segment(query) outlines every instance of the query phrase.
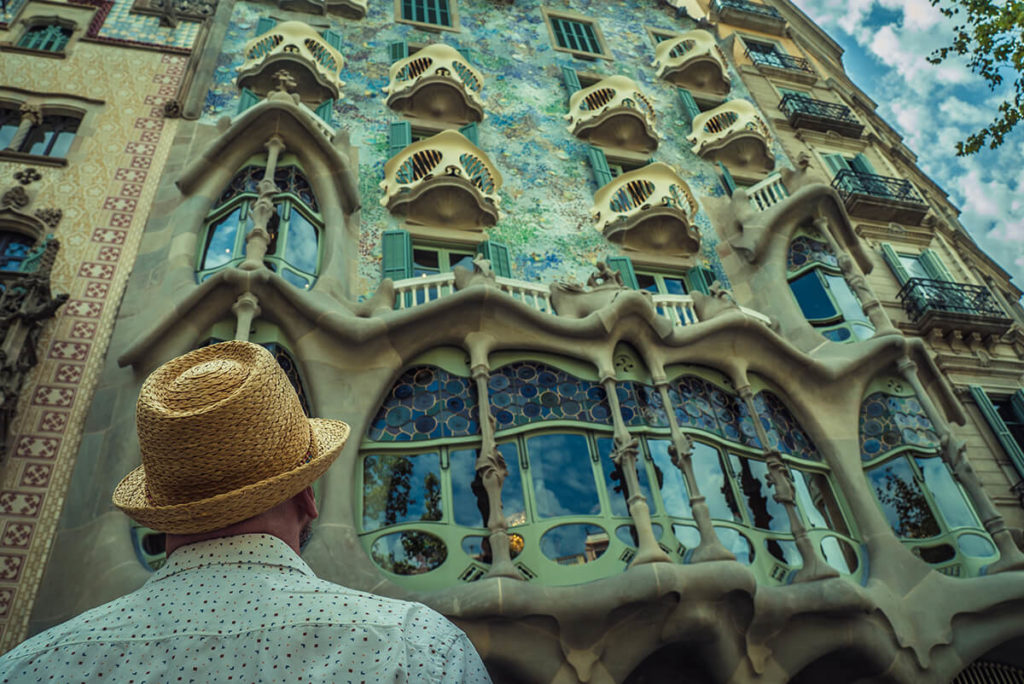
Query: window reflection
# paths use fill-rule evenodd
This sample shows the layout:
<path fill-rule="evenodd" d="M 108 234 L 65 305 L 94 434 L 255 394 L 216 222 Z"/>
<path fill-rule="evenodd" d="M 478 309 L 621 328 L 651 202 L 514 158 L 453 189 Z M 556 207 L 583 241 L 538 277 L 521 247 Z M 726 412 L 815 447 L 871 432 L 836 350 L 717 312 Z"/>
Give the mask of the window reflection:
<path fill-rule="evenodd" d="M 768 466 L 763 462 L 741 457 L 730 453 L 730 460 L 749 517 L 754 526 L 763 529 L 784 532 L 789 532 L 790 528 L 788 516 L 783 505 L 775 501 L 766 479 Z"/>
<path fill-rule="evenodd" d="M 366 531 L 407 521 L 436 521 L 442 519 L 442 508 L 440 478 L 440 460 L 437 452 L 414 455 L 372 454 L 364 458 L 363 526 Z"/>
<path fill-rule="evenodd" d="M 472 527 L 487 527 L 489 508 L 488 497 L 481 478 L 475 468 L 479 450 L 473 448 L 453 450 L 449 452 L 449 456 L 452 479 L 453 517 L 456 524 Z M 511 527 L 525 523 L 525 507 L 523 501 L 522 488 L 517 451 L 514 443 L 500 444 L 498 448 L 506 463 L 508 474 L 502 486 L 502 505 L 507 524 Z"/>
<path fill-rule="evenodd" d="M 662 500 L 667 514 L 676 517 L 691 518 L 693 517 L 682 471 L 672 462 L 669 447 L 672 441 L 665 439 L 648 439 L 647 443 L 651 456 L 654 461 Z"/>
<path fill-rule="evenodd" d="M 754 549 L 747 537 L 732 528 L 715 526 L 715 530 L 720 541 L 728 550 L 734 554 L 738 562 L 749 565 L 754 561 Z"/>
<path fill-rule="evenodd" d="M 631 494 L 628 490 L 623 469 L 612 461 L 611 454 L 614 448 L 614 440 L 610 438 L 598 438 L 597 442 L 600 459 L 604 476 L 605 486 L 609 499 L 612 514 L 619 516 L 629 516 L 628 501 Z M 643 466 L 643 454 L 638 452 L 635 467 L 641 492 L 647 500 L 651 514 L 656 513 L 656 506 L 650 491 L 646 470 Z"/>
<path fill-rule="evenodd" d="M 551 528 L 541 538 L 541 549 L 545 556 L 561 565 L 576 565 L 583 564 L 596 560 L 608 549 L 609 539 L 608 533 L 599 526 L 584 524 L 567 524 Z"/>
<path fill-rule="evenodd" d="M 403 531 L 381 536 L 374 541 L 371 550 L 371 556 L 378 565 L 389 572 L 401 575 L 415 575 L 428 572 L 442 565 L 447 557 L 447 547 L 441 538 L 428 533 L 419 531 Z"/>
<path fill-rule="evenodd" d="M 694 441 L 692 459 L 694 473 L 702 494 L 706 497 L 707 504 L 712 518 L 740 522 L 742 518 L 731 486 L 724 473 L 718 450 L 706 444 Z"/>
<path fill-rule="evenodd" d="M 550 517 L 577 514 L 595 514 L 599 512 L 600 505 L 586 437 L 580 434 L 550 433 L 527 438 L 526 446 L 529 457 L 537 512 L 541 517 Z"/>
<path fill-rule="evenodd" d="M 950 528 L 961 527 L 979 527 L 979 521 L 966 501 L 962 492 L 952 477 L 948 469 L 939 457 L 923 458 L 918 456 L 915 460 L 923 475 L 925 484 L 931 494 L 947 524 Z"/>
<path fill-rule="evenodd" d="M 914 477 L 910 464 L 902 457 L 868 471 L 867 476 L 886 517 L 896 534 L 905 538 L 917 539 L 932 537 L 939 534 L 940 530 L 927 500 Z"/>

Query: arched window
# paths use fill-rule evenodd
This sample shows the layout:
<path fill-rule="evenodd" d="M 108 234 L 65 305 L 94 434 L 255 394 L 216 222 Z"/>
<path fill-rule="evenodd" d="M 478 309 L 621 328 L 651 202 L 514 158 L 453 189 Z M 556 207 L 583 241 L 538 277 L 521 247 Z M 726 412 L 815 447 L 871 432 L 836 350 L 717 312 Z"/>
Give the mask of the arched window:
<path fill-rule="evenodd" d="M 58 53 L 63 51 L 71 37 L 73 32 L 72 28 L 51 20 L 47 23 L 34 24 L 25 30 L 18 40 L 17 47 L 34 50 Z"/>
<path fill-rule="evenodd" d="M 487 384 L 498 450 L 509 469 L 501 495 L 514 562 L 525 577 L 552 585 L 581 583 L 623 571 L 635 554 L 638 539 L 628 509 L 624 472 L 610 459 L 614 449 L 612 405 L 590 366 L 568 359 L 540 355 L 536 358 L 496 360 Z M 377 565 L 418 589 L 433 589 L 482 576 L 491 560 L 487 528 L 488 500 L 475 468 L 480 449 L 478 401 L 463 352 L 438 349 L 399 377 L 371 422 L 362 446 L 361 530 L 364 547 Z M 780 581 L 801 564 L 784 506 L 774 501 L 765 479 L 764 446 L 758 441 L 751 417 L 723 377 L 705 369 L 679 368 L 669 394 L 679 425 L 692 438 L 694 467 L 720 538 L 765 581 Z M 671 432 L 661 394 L 649 383 L 623 379 L 616 386 L 622 417 L 638 445 L 637 477 L 651 512 L 655 535 L 664 550 L 682 564 L 698 540 L 684 478 L 670 456 Z M 776 395 L 764 388 L 756 396 L 759 419 L 768 427 L 769 439 L 793 468 L 800 509 L 810 534 L 830 562 L 846 572 L 856 572 L 858 562 L 848 527 L 817 450 Z"/>
<path fill-rule="evenodd" d="M 787 260 L 787 277 L 791 290 L 807 321 L 827 338 L 837 342 L 850 342 L 870 338 L 874 333 L 874 329 L 863 311 L 860 301 L 846 282 L 839 268 L 838 258 L 828 244 L 818 236 L 807 233 L 800 233 L 791 240 Z"/>
<path fill-rule="evenodd" d="M 319 235 L 323 225 L 318 202 L 308 181 L 297 165 L 282 164 L 275 170 L 274 181 L 280 192 L 273 196 L 276 212 L 268 226 L 271 238 L 264 261 L 265 265 L 293 285 L 302 289 L 310 289 L 316 281 L 320 259 Z M 251 165 L 240 170 L 219 198 L 209 216 L 197 267 L 197 276 L 200 282 L 222 268 L 239 265 L 245 259 L 245 238 L 251 228 L 250 214 L 252 205 L 258 197 L 257 185 L 264 175 L 263 166 Z"/>
<path fill-rule="evenodd" d="M 862 403 L 860 414 L 860 448 L 867 479 L 886 518 L 898 537 L 920 557 L 940 571 L 953 576 L 975 575 L 986 564 L 996 559 L 997 551 L 965 495 L 939 454 L 940 442 L 933 425 L 913 392 L 897 379 L 882 379 L 875 381 Z"/>

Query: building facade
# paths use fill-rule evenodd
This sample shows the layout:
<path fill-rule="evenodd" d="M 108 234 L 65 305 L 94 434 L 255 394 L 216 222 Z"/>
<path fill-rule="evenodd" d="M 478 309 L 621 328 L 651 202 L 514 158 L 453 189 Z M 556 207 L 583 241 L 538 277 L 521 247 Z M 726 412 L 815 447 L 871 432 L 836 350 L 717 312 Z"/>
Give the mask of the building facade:
<path fill-rule="evenodd" d="M 268 346 L 285 368 L 310 414 L 348 420 L 355 435 L 317 489 L 322 514 L 305 556 L 321 576 L 359 589 L 427 602 L 467 630 L 497 682 L 1024 681 L 1023 641 L 1024 318 L 1008 274 L 973 244 L 951 204 L 843 70 L 841 49 L 791 2 L 735 0 L 652 2 L 405 0 L 371 5 L 362 0 L 27 2 L 5 13 L 0 172 L 36 205 L 64 209 L 59 225 L 14 249 L 48 257 L 51 290 L 27 348 L 37 350 L 9 425 L 3 475 L 3 647 L 137 586 L 164 560 L 162 535 L 129 523 L 108 501 L 113 486 L 139 459 L 133 423 L 135 398 L 144 376 L 173 355 L 222 339 L 246 339 Z M 25 204 L 0 215 L 5 233 L 24 234 Z"/>

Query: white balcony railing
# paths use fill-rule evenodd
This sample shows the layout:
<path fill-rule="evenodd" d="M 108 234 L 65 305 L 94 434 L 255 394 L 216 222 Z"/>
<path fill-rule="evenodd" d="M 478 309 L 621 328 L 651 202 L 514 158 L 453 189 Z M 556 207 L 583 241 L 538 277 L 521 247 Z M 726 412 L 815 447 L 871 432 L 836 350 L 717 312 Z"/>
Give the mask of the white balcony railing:
<path fill-rule="evenodd" d="M 342 54 L 330 46 L 321 35 L 303 21 L 289 21 L 277 24 L 265 33 L 249 41 L 243 49 L 244 63 L 239 67 L 238 83 L 240 87 L 249 87 L 259 94 L 264 94 L 271 89 L 274 74 L 281 68 L 291 67 L 290 74 L 296 81 L 298 92 L 311 98 L 323 96 L 325 92 L 315 93 L 305 93 L 312 88 L 327 92 L 326 97 L 339 98 L 342 83 L 338 78 L 345 62 Z M 297 71 L 293 68 L 302 67 Z"/>
<path fill-rule="evenodd" d="M 658 314 L 669 319 L 675 326 L 683 326 L 697 323 L 698 319 L 691 296 L 687 295 L 665 294 L 656 294 L 652 296 L 653 303 Z"/>
<path fill-rule="evenodd" d="M 781 202 L 789 196 L 788 191 L 782 181 L 779 172 L 774 172 L 762 180 L 746 189 L 750 203 L 757 211 L 764 211 Z"/>
<path fill-rule="evenodd" d="M 651 66 L 657 67 L 657 77 L 667 80 L 675 84 L 722 93 L 728 92 L 729 82 L 725 56 L 715 39 L 708 31 L 699 29 L 683 34 L 679 37 L 665 40 L 658 44 L 655 51 L 655 59 Z"/>
<path fill-rule="evenodd" d="M 465 106 L 476 111 L 475 119 L 481 120 L 484 109 L 481 94 L 484 78 L 455 48 L 442 44 L 431 44 L 419 50 L 409 57 L 395 62 L 390 69 L 390 83 L 382 90 L 389 95 L 388 106 L 394 106 L 397 101 L 414 97 L 415 92 L 427 85 L 447 84 L 458 91 L 460 97 L 465 100 Z M 444 114 L 452 106 L 447 100 L 436 92 L 428 92 L 423 96 L 425 100 L 421 108 L 427 113 L 437 116 Z"/>
<path fill-rule="evenodd" d="M 758 137 L 767 147 L 771 145 L 771 135 L 767 126 L 753 105 L 748 100 L 736 99 L 727 102 L 694 118 L 692 125 L 692 132 L 688 139 L 693 143 L 692 151 L 701 157 L 709 148 L 719 146 L 733 138 L 751 135 Z"/>

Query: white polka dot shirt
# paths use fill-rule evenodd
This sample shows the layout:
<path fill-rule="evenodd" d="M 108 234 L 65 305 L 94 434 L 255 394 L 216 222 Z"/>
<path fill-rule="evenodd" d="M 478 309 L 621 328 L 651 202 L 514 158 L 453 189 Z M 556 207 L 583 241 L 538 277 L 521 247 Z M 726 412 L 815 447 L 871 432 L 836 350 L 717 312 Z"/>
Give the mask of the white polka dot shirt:
<path fill-rule="evenodd" d="M 319 579 L 283 540 L 267 535 L 239 535 L 181 546 L 141 589 L 90 611 L 38 635 L 0 657 L 0 682 L 345 682 L 491 682 L 478 655 L 465 634 L 437 612 L 421 604 L 398 601 L 356 591 Z"/>

